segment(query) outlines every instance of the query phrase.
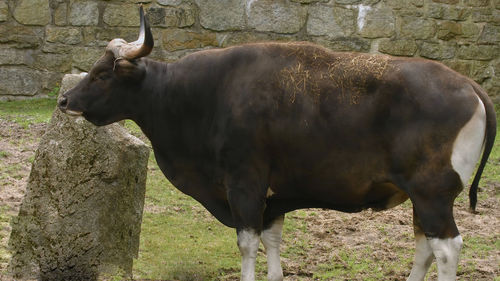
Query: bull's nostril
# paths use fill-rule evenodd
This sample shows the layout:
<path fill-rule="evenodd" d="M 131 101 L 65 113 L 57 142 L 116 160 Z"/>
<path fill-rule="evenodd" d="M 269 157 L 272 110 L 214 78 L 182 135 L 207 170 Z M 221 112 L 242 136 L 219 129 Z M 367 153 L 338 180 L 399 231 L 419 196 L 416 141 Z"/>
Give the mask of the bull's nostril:
<path fill-rule="evenodd" d="M 63 97 L 59 102 L 59 107 L 64 107 L 62 108 L 66 107 L 68 102 L 66 97 Z"/>

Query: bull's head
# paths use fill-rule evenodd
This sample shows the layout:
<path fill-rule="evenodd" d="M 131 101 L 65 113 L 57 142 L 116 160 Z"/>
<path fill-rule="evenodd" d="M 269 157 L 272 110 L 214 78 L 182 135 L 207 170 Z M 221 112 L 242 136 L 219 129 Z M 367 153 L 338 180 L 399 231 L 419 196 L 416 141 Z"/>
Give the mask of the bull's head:
<path fill-rule="evenodd" d="M 105 54 L 95 63 L 86 77 L 75 87 L 62 95 L 58 105 L 61 111 L 71 115 L 81 115 L 91 122 L 96 125 L 106 125 L 129 117 L 130 108 L 134 103 L 132 99 L 140 88 L 146 72 L 144 63 L 140 58 L 148 55 L 152 50 L 154 43 L 150 28 L 141 5 L 140 10 L 140 32 L 138 40 L 128 43 L 122 39 L 113 39 L 106 48 Z"/>

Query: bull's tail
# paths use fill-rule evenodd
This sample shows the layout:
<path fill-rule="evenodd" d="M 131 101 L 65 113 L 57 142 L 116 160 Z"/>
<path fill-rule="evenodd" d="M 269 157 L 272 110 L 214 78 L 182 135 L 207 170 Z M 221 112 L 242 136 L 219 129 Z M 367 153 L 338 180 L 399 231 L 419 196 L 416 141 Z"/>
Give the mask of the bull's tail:
<path fill-rule="evenodd" d="M 484 149 L 479 166 L 477 170 L 471 186 L 469 191 L 470 209 L 474 214 L 477 202 L 477 197 L 478 185 L 485 166 L 487 162 L 489 156 L 492 150 L 495 139 L 496 133 L 496 117 L 495 110 L 494 106 L 492 102 L 485 91 L 475 82 L 471 81 L 471 85 L 478 96 L 483 103 L 485 108 L 486 116 L 486 127 Z"/>

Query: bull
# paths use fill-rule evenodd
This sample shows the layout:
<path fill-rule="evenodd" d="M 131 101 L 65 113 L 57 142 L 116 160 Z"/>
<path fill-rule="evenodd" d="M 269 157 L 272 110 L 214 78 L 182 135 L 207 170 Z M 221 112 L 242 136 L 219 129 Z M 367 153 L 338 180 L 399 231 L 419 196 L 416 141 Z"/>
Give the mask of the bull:
<path fill-rule="evenodd" d="M 241 281 L 254 280 L 255 262 L 260 240 L 266 248 L 269 281 L 283 280 L 279 249 L 285 212 L 303 208 L 324 208 L 355 213 L 364 209 L 385 210 L 410 199 L 413 206 L 413 220 L 416 243 L 414 262 L 408 281 L 422 280 L 435 256 L 440 281 L 455 280 L 462 239 L 453 218 L 453 202 L 473 173 L 476 162 L 480 162 L 469 192 L 471 210 L 476 207 L 478 183 L 493 145 L 496 132 L 496 118 L 492 102 L 478 84 L 439 63 L 422 59 L 355 53 L 338 53 L 310 43 L 258 43 L 200 51 L 168 64 L 144 58 L 152 51 L 154 43 L 150 28 L 141 7 L 139 40 L 131 43 L 118 39 L 111 40 L 103 55 L 79 84 L 61 96 L 58 107 L 69 115 L 80 115 L 98 127 L 125 119 L 134 120 L 150 140 L 160 169 L 174 186 L 200 203 L 223 224 L 236 229 L 238 246 L 242 256 Z"/>

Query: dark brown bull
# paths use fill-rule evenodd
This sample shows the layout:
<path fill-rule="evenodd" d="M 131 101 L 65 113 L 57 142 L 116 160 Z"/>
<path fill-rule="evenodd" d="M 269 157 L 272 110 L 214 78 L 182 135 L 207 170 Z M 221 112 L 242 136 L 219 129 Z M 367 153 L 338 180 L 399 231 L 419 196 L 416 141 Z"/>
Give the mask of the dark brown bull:
<path fill-rule="evenodd" d="M 171 64 L 162 63 L 143 58 L 151 52 L 154 42 L 141 10 L 141 34 L 138 41 L 131 43 L 118 39 L 111 41 L 103 57 L 98 60 L 84 80 L 64 95 L 59 104 L 60 109 L 68 114 L 81 115 L 96 125 L 104 125 L 127 118 L 135 121 L 151 141 L 158 164 L 168 179 L 179 189 L 199 201 L 222 223 L 237 230 L 238 245 L 242 255 L 242 280 L 254 280 L 255 261 L 260 237 L 267 251 L 269 280 L 283 280 L 279 251 L 284 213 L 300 208 L 319 207 L 353 213 L 368 208 L 383 210 L 397 205 L 410 198 L 413 204 L 416 245 L 415 261 L 408 280 L 422 280 L 433 258 L 437 260 L 439 280 L 455 280 L 459 253 L 462 241 L 454 221 L 452 210 L 454 200 L 470 177 L 483 149 L 483 155 L 470 192 L 471 208 L 475 208 L 478 182 L 494 141 L 496 122 L 493 106 L 487 95 L 476 83 L 438 63 L 426 60 L 353 53 L 337 53 L 309 43 L 272 43 L 250 44 L 223 49 L 197 52 Z"/>

